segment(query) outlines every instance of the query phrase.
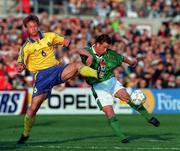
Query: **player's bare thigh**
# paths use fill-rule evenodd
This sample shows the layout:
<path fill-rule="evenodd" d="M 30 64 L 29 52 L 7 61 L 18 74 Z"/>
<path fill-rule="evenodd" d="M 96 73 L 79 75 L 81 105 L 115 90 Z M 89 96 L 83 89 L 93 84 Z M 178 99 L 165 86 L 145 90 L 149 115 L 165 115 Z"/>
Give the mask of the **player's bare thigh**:
<path fill-rule="evenodd" d="M 130 98 L 129 94 L 127 93 L 126 89 L 122 88 L 124 89 L 120 89 L 115 93 L 115 97 L 116 97 L 124 101 L 128 102 Z"/>
<path fill-rule="evenodd" d="M 75 63 L 71 63 L 66 67 L 65 68 L 62 73 L 61 76 L 61 80 L 65 81 L 71 78 L 77 74 L 79 69 L 82 65 L 82 63 L 80 62 L 73 62 Z"/>

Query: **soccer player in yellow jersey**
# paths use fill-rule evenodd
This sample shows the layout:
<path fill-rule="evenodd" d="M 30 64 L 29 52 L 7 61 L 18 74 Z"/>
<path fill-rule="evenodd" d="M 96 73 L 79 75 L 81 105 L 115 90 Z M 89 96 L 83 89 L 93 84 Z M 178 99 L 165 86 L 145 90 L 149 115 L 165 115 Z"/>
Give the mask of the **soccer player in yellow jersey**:
<path fill-rule="evenodd" d="M 50 96 L 52 87 L 56 85 L 64 82 L 69 79 L 73 77 L 78 73 L 84 76 L 87 76 L 97 78 L 97 71 L 89 67 L 84 65 L 80 62 L 75 62 L 71 63 L 64 67 L 60 65 L 56 59 L 55 54 L 53 47 L 56 45 L 67 46 L 69 45 L 69 40 L 65 39 L 64 37 L 60 36 L 53 32 L 43 33 L 39 31 L 39 20 L 37 16 L 33 15 L 29 15 L 22 21 L 26 29 L 28 34 L 28 38 L 25 43 L 22 47 L 19 54 L 18 60 L 17 71 L 22 72 L 26 68 L 35 75 L 35 82 L 33 90 L 33 97 L 31 105 L 28 109 L 24 119 L 24 129 L 23 133 L 17 143 L 20 144 L 24 144 L 27 140 L 29 138 L 29 134 L 35 119 L 36 113 L 44 100 Z M 92 56 L 88 52 L 83 50 L 79 50 L 79 54 L 86 56 L 88 59 L 86 63 L 91 65 L 92 61 Z"/>

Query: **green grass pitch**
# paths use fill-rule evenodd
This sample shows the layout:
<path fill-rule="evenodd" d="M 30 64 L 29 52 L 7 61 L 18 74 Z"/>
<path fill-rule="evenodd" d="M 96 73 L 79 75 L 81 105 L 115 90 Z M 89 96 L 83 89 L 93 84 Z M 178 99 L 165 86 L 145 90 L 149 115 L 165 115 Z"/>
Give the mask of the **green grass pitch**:
<path fill-rule="evenodd" d="M 38 115 L 34 126 L 32 130 L 31 136 L 26 145 L 16 145 L 16 142 L 20 135 L 22 131 L 23 127 L 23 116 L 0 116 L 0 151 L 119 151 L 117 150 L 126 151 L 132 151 L 136 150 L 143 151 L 163 151 L 180 150 L 180 115 L 156 115 L 161 122 L 160 127 L 156 128 L 149 124 L 144 120 L 142 116 L 138 115 L 118 115 L 118 118 L 124 131 L 128 136 L 130 140 L 130 144 L 122 144 L 116 137 L 113 133 L 110 127 L 108 126 L 107 121 L 103 115 Z"/>

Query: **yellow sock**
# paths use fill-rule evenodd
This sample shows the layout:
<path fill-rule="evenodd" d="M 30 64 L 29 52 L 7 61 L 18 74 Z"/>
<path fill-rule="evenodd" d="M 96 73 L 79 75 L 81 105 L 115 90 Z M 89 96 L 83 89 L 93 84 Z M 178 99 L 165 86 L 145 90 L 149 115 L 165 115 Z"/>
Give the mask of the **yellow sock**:
<path fill-rule="evenodd" d="M 83 66 L 79 69 L 79 73 L 83 76 L 86 77 L 91 77 L 98 78 L 97 74 L 97 70 L 95 70 L 88 66 Z"/>
<path fill-rule="evenodd" d="M 31 117 L 26 114 L 24 118 L 24 130 L 23 135 L 25 136 L 29 136 L 29 134 L 33 125 L 33 124 L 35 120 L 35 116 L 33 117 Z"/>

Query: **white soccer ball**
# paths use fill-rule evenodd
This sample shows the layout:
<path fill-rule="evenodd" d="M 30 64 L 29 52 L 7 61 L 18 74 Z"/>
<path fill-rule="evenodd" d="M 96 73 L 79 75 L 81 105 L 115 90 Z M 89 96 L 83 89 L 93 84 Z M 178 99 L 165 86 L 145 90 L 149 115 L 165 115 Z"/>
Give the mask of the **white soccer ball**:
<path fill-rule="evenodd" d="M 142 90 L 136 90 L 132 92 L 130 96 L 131 100 L 132 103 L 136 105 L 140 105 L 144 103 L 146 100 L 146 96 L 143 92 Z"/>

